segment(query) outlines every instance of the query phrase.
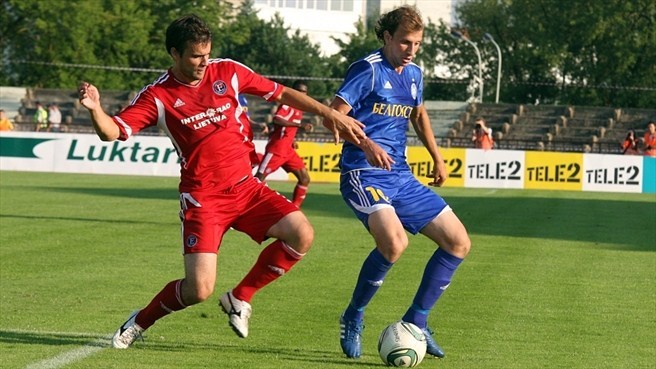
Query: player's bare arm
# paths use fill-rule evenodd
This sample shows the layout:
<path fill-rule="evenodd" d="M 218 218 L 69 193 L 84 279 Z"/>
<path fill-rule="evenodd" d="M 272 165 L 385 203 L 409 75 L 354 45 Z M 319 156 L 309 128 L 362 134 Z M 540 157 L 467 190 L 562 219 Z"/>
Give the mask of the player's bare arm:
<path fill-rule="evenodd" d="M 410 120 L 418 137 L 433 159 L 434 165 L 433 172 L 428 176 L 434 179 L 428 185 L 442 187 L 448 176 L 445 163 L 439 151 L 430 122 L 430 119 L 423 104 L 422 105 L 415 107 L 411 113 Z"/>
<path fill-rule="evenodd" d="M 302 93 L 291 88 L 284 87 L 282 93 L 278 99 L 279 102 L 286 104 L 306 112 L 317 114 L 324 118 L 323 125 L 333 133 L 335 140 L 338 144 L 340 136 L 352 142 L 359 143 L 361 139 L 367 138 L 363 130 L 364 126 L 362 123 L 325 105 Z"/>
<path fill-rule="evenodd" d="M 348 141 L 362 149 L 369 164 L 374 167 L 390 170 L 393 163 L 395 162 L 388 153 L 372 140 L 368 138 L 356 142 L 345 138 Z M 337 111 L 345 115 L 349 113 L 352 108 L 340 98 L 336 97 L 333 101 L 330 106 Z"/>
<path fill-rule="evenodd" d="M 111 117 L 104 112 L 100 103 L 100 94 L 98 90 L 95 86 L 83 81 L 80 84 L 78 89 L 79 99 L 80 103 L 89 111 L 94 128 L 99 138 L 103 141 L 112 141 L 117 140 L 120 134 L 120 130 Z"/>

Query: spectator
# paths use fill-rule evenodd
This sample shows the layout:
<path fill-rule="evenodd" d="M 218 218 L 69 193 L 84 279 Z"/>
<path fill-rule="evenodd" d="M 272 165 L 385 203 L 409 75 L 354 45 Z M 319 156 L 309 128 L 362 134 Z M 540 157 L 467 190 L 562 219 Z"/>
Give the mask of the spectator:
<path fill-rule="evenodd" d="M 49 107 L 48 112 L 48 125 L 47 132 L 60 132 L 61 128 L 60 127 L 62 119 L 62 115 L 56 103 L 52 103 Z"/>
<path fill-rule="evenodd" d="M 486 126 L 486 120 L 480 117 L 475 120 L 476 125 L 471 138 L 472 142 L 474 142 L 476 148 L 487 150 L 493 149 L 494 143 L 492 133 L 492 129 Z"/>
<path fill-rule="evenodd" d="M 274 172 L 281 167 L 287 172 L 293 174 L 297 179 L 297 183 L 294 189 L 292 202 L 299 207 L 300 207 L 306 196 L 310 178 L 308 171 L 303 160 L 295 151 L 298 147 L 295 141 L 297 130 L 303 126 L 302 120 L 304 112 L 285 104 L 278 105 L 273 121 L 274 125 L 267 144 L 266 150 L 257 172 L 256 177 L 263 181 L 270 174 Z M 295 81 L 292 86 L 296 90 L 301 92 L 307 95 L 308 87 L 304 82 L 299 81 Z"/>
<path fill-rule="evenodd" d="M 4 110 L 0 108 L 0 131 L 12 131 L 14 130 L 14 126 L 8 118 Z"/>
<path fill-rule="evenodd" d="M 639 154 L 638 147 L 638 140 L 634 130 L 629 130 L 626 137 L 621 145 L 622 150 L 622 154 L 629 155 L 634 155 Z"/>
<path fill-rule="evenodd" d="M 38 100 L 35 104 L 36 106 L 36 110 L 33 117 L 33 121 L 35 124 L 35 131 L 47 130 L 48 126 L 48 112 Z"/>
<path fill-rule="evenodd" d="M 656 122 L 650 121 L 647 126 L 647 130 L 644 135 L 643 139 L 644 151 L 644 155 L 654 157 L 656 157 Z"/>

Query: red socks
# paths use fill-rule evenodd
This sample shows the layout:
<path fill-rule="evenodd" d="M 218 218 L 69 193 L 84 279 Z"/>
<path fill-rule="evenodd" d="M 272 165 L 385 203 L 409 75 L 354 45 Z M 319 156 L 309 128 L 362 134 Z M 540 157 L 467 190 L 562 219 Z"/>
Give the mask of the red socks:
<path fill-rule="evenodd" d="M 254 294 L 262 288 L 275 280 L 291 269 L 304 255 L 297 252 L 280 240 L 276 240 L 265 248 L 261 253 L 255 264 L 244 278 L 232 291 L 233 295 L 238 299 L 243 301 L 250 302 Z"/>
<path fill-rule="evenodd" d="M 293 195 L 293 203 L 300 208 L 300 207 L 306 196 L 308 188 L 307 186 L 303 186 L 299 184 L 297 184 L 294 190 Z"/>
<path fill-rule="evenodd" d="M 238 299 L 249 302 L 257 291 L 283 275 L 293 267 L 304 255 L 297 252 L 280 240 L 276 240 L 263 250 L 255 264 L 244 278 L 232 291 L 233 295 Z M 187 307 L 182 300 L 180 292 L 180 286 L 182 279 L 169 282 L 152 300 L 148 305 L 137 314 L 135 321 L 141 328 L 146 329 L 153 325 L 157 320 L 173 312 L 181 310 Z"/>
<path fill-rule="evenodd" d="M 175 311 L 181 310 L 187 307 L 182 301 L 180 293 L 180 285 L 183 280 L 175 280 L 168 283 L 153 299 L 147 306 L 138 313 L 135 319 L 136 322 L 141 328 L 146 329 L 155 323 L 155 321 Z"/>

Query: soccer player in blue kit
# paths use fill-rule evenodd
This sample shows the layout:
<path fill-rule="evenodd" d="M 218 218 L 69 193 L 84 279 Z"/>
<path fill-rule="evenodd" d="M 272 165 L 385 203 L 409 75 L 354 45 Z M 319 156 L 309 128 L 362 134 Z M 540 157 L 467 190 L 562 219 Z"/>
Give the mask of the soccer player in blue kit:
<path fill-rule="evenodd" d="M 441 197 L 414 177 L 405 157 L 409 120 L 434 162 L 431 186 L 441 186 L 447 178 L 446 166 L 435 141 L 429 118 L 422 101 L 423 81 L 422 70 L 412 62 L 421 44 L 424 26 L 419 12 L 413 6 L 402 6 L 382 15 L 376 26 L 376 36 L 385 44 L 382 48 L 350 65 L 344 81 L 331 104 L 334 109 L 347 114 L 364 123 L 367 138 L 359 143 L 346 141 L 342 148 L 340 190 L 346 203 L 374 238 L 375 246 L 363 263 L 351 300 L 340 319 L 340 341 L 343 352 L 348 358 L 359 358 L 361 353 L 364 310 L 382 284 L 387 273 L 408 246 L 408 237 L 405 230 L 413 234 L 421 233 L 436 243 L 437 249 L 427 262 L 417 293 L 402 319 L 421 328 L 427 339 L 427 353 L 440 358 L 445 355 L 427 324 L 429 312 L 451 281 L 453 274 L 470 250 L 471 243 L 464 225 Z"/>

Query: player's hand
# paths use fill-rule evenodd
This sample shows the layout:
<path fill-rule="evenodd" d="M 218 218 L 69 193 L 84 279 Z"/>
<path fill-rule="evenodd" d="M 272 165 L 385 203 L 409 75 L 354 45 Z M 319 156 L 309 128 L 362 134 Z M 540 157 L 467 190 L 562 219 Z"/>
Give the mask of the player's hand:
<path fill-rule="evenodd" d="M 82 105 L 89 110 L 93 110 L 100 106 L 100 96 L 99 92 L 96 87 L 84 81 L 80 83 L 78 90 L 79 100 Z"/>
<path fill-rule="evenodd" d="M 392 164 L 396 163 L 395 162 L 388 153 L 384 150 L 377 144 L 373 141 L 369 139 L 364 139 L 361 143 L 359 147 L 364 151 L 366 158 L 369 164 L 374 167 L 383 169 L 387 170 L 391 170 Z"/>
<path fill-rule="evenodd" d="M 323 125 L 332 132 L 335 140 L 335 144 L 339 143 L 340 136 L 347 140 L 356 144 L 360 144 L 360 142 L 366 138 L 363 128 L 365 127 L 364 124 L 331 108 L 331 112 L 328 116 L 324 117 Z"/>
<path fill-rule="evenodd" d="M 434 164 L 434 168 L 432 173 L 426 176 L 433 179 L 432 181 L 428 183 L 429 186 L 440 187 L 443 185 L 448 177 L 448 173 L 444 161 L 441 159 Z"/>

